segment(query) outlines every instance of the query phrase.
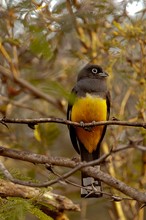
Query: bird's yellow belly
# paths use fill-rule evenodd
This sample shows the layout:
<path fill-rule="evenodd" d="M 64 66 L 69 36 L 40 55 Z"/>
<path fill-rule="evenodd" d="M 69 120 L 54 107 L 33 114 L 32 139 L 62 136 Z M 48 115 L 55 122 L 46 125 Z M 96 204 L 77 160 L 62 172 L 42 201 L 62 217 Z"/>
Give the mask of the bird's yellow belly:
<path fill-rule="evenodd" d="M 82 122 L 86 123 L 94 121 L 106 121 L 107 117 L 107 108 L 106 99 L 101 98 L 96 96 L 87 95 L 86 97 L 77 98 L 72 108 L 71 116 L 71 120 L 75 122 Z M 99 143 L 103 130 L 104 126 L 97 126 L 88 130 L 84 130 L 86 129 L 80 127 L 76 127 L 76 133 L 78 138 L 82 143 L 88 151 L 90 153 L 91 153 L 96 150 L 97 144 Z"/>

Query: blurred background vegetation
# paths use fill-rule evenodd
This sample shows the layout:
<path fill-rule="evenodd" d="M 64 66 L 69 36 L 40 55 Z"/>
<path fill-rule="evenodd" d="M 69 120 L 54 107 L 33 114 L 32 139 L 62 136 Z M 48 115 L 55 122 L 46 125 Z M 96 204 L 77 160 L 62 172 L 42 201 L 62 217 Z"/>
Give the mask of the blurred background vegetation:
<path fill-rule="evenodd" d="M 111 116 L 119 119 L 133 122 L 146 120 L 145 108 L 146 106 L 146 4 L 145 0 L 136 1 L 132 0 L 58 0 L 44 0 L 40 1 L 34 0 L 31 1 L 27 0 L 22 1 L 14 0 L 1 0 L 0 7 L 0 116 L 10 118 L 36 118 L 53 116 L 66 118 L 66 114 L 65 116 L 69 94 L 76 80 L 77 73 L 83 66 L 89 62 L 93 62 L 102 66 L 110 76 L 108 81 L 112 99 Z M 25 125 L 12 124 L 7 127 L 0 125 L 0 145 L 10 148 L 29 151 L 52 156 L 62 156 L 70 158 L 77 156 L 70 142 L 68 133 L 67 126 L 59 124 L 52 123 L 48 124 L 40 124 L 34 131 Z M 80 189 L 69 185 L 59 183 L 53 186 L 53 191 L 66 196 L 81 205 L 81 213 L 68 213 L 68 218 L 72 220 L 77 219 L 85 220 L 108 219 L 114 219 L 127 220 L 136 219 L 140 220 L 144 219 L 144 209 L 140 210 L 136 201 L 130 200 L 124 200 L 117 203 L 110 200 L 112 199 L 92 199 L 84 200 L 80 198 Z M 114 155 L 109 163 L 103 165 L 102 169 L 129 185 L 142 191 L 146 186 L 146 152 L 138 150 L 135 148 L 131 148 L 125 151 L 122 151 Z M 129 128 L 121 126 L 109 126 L 104 141 L 102 149 L 103 153 L 108 152 L 111 147 L 115 149 L 122 146 L 135 145 L 142 146 L 146 145 L 146 133 L 144 129 L 136 128 Z M 54 178 L 52 174 L 45 170 L 43 166 L 36 166 L 23 162 L 4 158 L 1 159 L 9 170 L 16 178 L 33 180 L 33 178 L 43 181 Z M 29 220 L 38 219 L 34 213 L 29 215 L 29 211 L 25 205 L 26 201 L 22 205 L 18 202 L 9 201 L 4 210 L 0 209 L 0 213 L 1 219 L 10 219 L 20 220 L 25 219 Z M 104 184 L 103 191 L 126 197 L 118 192 Z M 80 184 L 80 173 L 74 175 L 69 179 Z M 65 169 L 56 167 L 55 169 L 61 174 L 65 172 Z M 34 88 L 39 92 L 34 93 Z"/>

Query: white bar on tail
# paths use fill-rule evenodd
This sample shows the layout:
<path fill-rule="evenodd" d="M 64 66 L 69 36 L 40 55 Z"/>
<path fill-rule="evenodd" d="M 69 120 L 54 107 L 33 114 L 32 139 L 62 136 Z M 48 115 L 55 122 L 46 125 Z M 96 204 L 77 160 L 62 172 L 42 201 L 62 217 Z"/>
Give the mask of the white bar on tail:
<path fill-rule="evenodd" d="M 92 177 L 85 177 L 87 178 L 83 178 L 83 186 L 91 186 L 94 182 L 94 178 Z"/>

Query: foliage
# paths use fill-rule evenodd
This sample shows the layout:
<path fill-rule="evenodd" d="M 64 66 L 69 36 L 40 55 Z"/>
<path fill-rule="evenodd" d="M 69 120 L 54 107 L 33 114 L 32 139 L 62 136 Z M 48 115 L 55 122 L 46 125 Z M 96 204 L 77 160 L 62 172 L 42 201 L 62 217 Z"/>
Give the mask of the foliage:
<path fill-rule="evenodd" d="M 32 213 L 35 216 L 39 218 L 37 219 L 44 220 L 51 220 L 52 218 L 43 213 L 40 209 L 33 205 L 31 201 L 26 200 L 18 198 L 7 198 L 7 200 L 5 200 L 1 201 L 2 205 L 0 209 L 0 216 L 2 220 L 21 220 L 25 219 L 26 214 L 28 217 L 28 213 Z"/>
<path fill-rule="evenodd" d="M 81 67 L 89 61 L 99 64 L 109 73 L 109 87 L 112 97 L 112 109 L 111 116 L 129 121 L 144 121 L 146 117 L 145 109 L 146 103 L 146 42 L 145 38 L 146 22 L 146 6 L 144 0 L 141 0 L 144 8 L 133 16 L 128 15 L 127 8 L 128 3 L 137 1 L 118 1 L 110 0 L 98 1 L 90 0 L 81 1 L 77 0 L 69 1 L 59 1 L 53 6 L 53 1 L 25 1 L 2 1 L 0 7 L 0 75 L 1 79 L 0 86 L 0 111 L 1 117 L 16 118 L 35 118 L 51 116 L 59 117 L 65 117 L 64 113 L 66 110 L 69 93 L 76 79 L 76 75 Z M 17 148 L 21 150 L 29 150 L 38 153 L 51 155 L 72 157 L 75 153 L 72 148 L 67 134 L 67 130 L 66 126 L 54 124 L 40 125 L 34 130 L 24 125 L 14 125 L 6 127 L 0 124 L 0 144 L 12 148 Z M 129 149 L 113 156 L 112 162 L 103 168 L 112 175 L 122 180 L 126 183 L 137 188 L 143 188 L 146 186 L 145 175 L 145 152 L 134 149 Z M 111 147 L 116 148 L 125 145 L 133 144 L 146 145 L 146 131 L 142 129 L 134 128 L 119 127 L 109 126 L 106 137 L 106 141 L 103 145 L 103 152 L 107 152 Z M 29 211 L 40 219 L 47 219 L 38 208 L 26 201 L 18 198 L 2 200 L 4 213 L 0 212 L 1 219 L 22 219 L 26 219 L 26 212 Z M 122 210 L 123 219 L 133 219 L 136 215 L 138 219 L 138 207 L 135 211 L 136 202 L 122 201 L 119 209 L 114 202 L 110 202 L 111 209 L 106 207 L 101 218 L 116 219 L 120 216 L 118 209 Z M 11 161 L 7 160 L 6 163 L 9 168 L 19 169 L 31 179 L 36 177 L 41 180 L 47 178 L 48 174 L 42 167 L 38 168 L 30 165 L 22 164 L 18 161 Z M 88 207 L 88 212 L 86 216 L 90 215 L 90 219 L 96 219 L 92 215 L 93 207 L 96 208 L 97 204 L 103 211 L 103 200 L 99 205 L 97 201 L 88 201 L 82 212 Z M 47 95 L 48 101 L 39 94 L 34 93 L 32 87 L 22 85 L 17 79 L 23 79 L 35 88 Z M 74 192 L 74 188 L 70 186 L 69 194 L 65 189 L 69 186 L 58 185 L 53 187 L 59 190 L 63 193 L 72 196 L 70 193 Z M 107 186 L 107 191 L 115 193 L 114 189 L 109 189 Z M 3 73 L 9 73 L 10 77 L 6 77 Z M 133 211 L 129 213 L 129 206 Z M 71 219 L 77 219 L 71 215 Z M 59 172 L 63 172 L 59 167 Z"/>

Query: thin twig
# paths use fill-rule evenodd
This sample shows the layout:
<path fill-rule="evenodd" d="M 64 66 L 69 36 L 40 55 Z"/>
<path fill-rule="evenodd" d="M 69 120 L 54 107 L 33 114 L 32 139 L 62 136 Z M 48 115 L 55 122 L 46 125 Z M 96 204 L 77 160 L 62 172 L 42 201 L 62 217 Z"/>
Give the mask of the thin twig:
<path fill-rule="evenodd" d="M 114 195 L 110 193 L 106 192 L 104 192 L 103 190 L 98 192 L 103 194 L 102 195 L 106 198 L 110 198 L 112 201 L 117 202 L 125 200 L 132 200 L 132 198 L 126 197 L 122 197 L 118 195 Z M 66 179 L 63 179 L 64 182 L 68 184 L 72 185 L 78 188 L 82 188 L 86 189 L 86 187 L 84 187 L 78 184 Z M 49 170 L 51 169 L 51 173 L 52 173 L 58 177 L 62 177 L 60 174 L 56 173 L 52 167 L 50 168 L 50 164 L 49 166 Z"/>
<path fill-rule="evenodd" d="M 73 122 L 69 120 L 63 119 L 62 118 L 48 117 L 48 118 L 30 119 L 16 119 L 2 118 L 0 119 L 0 123 L 10 123 L 23 124 L 27 124 L 27 125 L 31 124 L 36 125 L 34 124 L 45 123 L 58 123 L 68 125 L 72 125 L 85 128 L 86 127 L 98 126 L 105 125 L 115 125 L 126 126 L 137 127 L 141 127 L 146 129 L 146 122 L 135 122 L 119 121 L 115 121 L 115 120 L 95 122 L 95 121 L 88 123 L 83 123 Z"/>
<path fill-rule="evenodd" d="M 84 162 L 77 163 L 77 162 L 67 159 L 63 158 L 49 157 L 42 155 L 35 154 L 28 152 L 21 151 L 9 149 L 2 147 L 0 147 L 0 155 L 25 161 L 32 162 L 36 164 L 41 163 L 46 163 L 59 166 L 63 166 L 73 168 L 73 171 L 69 171 L 68 173 L 64 174 L 64 178 L 67 178 L 70 174 L 75 172 L 80 169 L 86 174 L 93 177 L 93 178 L 98 179 L 103 182 L 112 187 L 120 191 L 126 195 L 140 202 L 145 203 L 146 203 L 146 194 L 145 192 L 141 192 L 127 185 L 123 182 L 111 176 L 110 175 L 99 170 L 97 171 L 96 167 L 90 167 L 92 166 L 87 167 L 88 163 Z M 51 181 L 49 182 L 52 184 L 55 182 Z M 58 178 L 59 182 L 60 178 Z"/>
<path fill-rule="evenodd" d="M 1 102 L 2 101 L 3 101 L 17 107 L 21 108 L 26 109 L 37 112 L 41 115 L 45 117 L 47 115 L 44 113 L 45 112 L 38 109 L 31 107 L 22 103 L 20 102 L 22 101 L 14 101 L 2 95 L 0 95 Z M 24 97 L 26 98 L 29 96 Z"/>
<path fill-rule="evenodd" d="M 45 187 L 50 186 L 54 184 L 59 182 L 60 181 L 64 180 L 73 174 L 77 171 L 81 169 L 83 167 L 90 166 L 91 165 L 95 165 L 99 164 L 107 158 L 110 154 L 106 154 L 102 155 L 99 159 L 89 162 L 89 164 L 85 162 L 81 162 L 75 164 L 77 165 L 71 170 L 63 175 L 61 176 L 60 176 L 54 180 L 48 181 L 41 183 L 36 183 L 28 181 L 24 181 L 13 178 L 11 174 L 9 172 L 5 167 L 3 163 L 0 162 L 0 169 L 3 173 L 6 178 L 12 182 L 17 184 L 29 186 L 34 187 Z M 48 164 L 46 164 L 46 167 L 48 167 Z M 50 162 L 49 165 L 50 167 Z"/>
<path fill-rule="evenodd" d="M 21 78 L 17 77 L 13 77 L 13 75 L 12 75 L 10 70 L 8 69 L 7 69 L 1 65 L 0 66 L 0 71 L 2 75 L 10 79 L 16 83 L 21 87 L 22 87 L 31 92 L 31 94 L 35 96 L 36 97 L 41 98 L 52 104 L 52 105 L 56 107 L 64 113 L 65 113 L 65 112 L 59 100 L 57 100 L 57 101 L 50 96 L 44 93 L 37 88 L 32 85 L 28 82 Z"/>

